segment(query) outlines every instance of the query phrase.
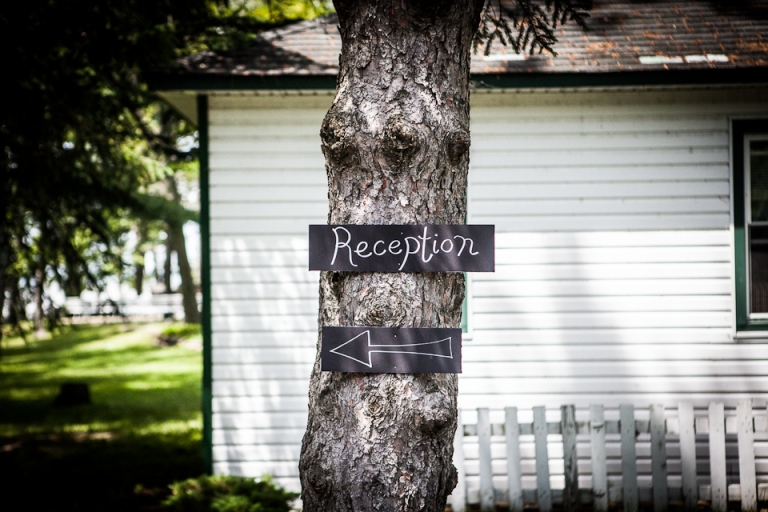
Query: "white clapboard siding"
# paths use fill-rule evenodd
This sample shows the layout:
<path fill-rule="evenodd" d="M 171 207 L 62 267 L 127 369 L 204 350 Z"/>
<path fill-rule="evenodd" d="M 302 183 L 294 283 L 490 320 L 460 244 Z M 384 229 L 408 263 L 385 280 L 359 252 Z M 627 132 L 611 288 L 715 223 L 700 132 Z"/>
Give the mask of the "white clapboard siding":
<path fill-rule="evenodd" d="M 247 332 L 221 332 L 216 335 L 213 341 L 213 346 L 217 349 L 214 353 L 218 353 L 220 349 L 242 349 L 245 351 L 248 349 L 264 349 L 277 348 L 286 349 L 299 348 L 303 349 L 309 344 L 314 344 L 317 340 L 317 328 L 311 331 L 303 332 L 281 332 L 277 331 L 254 334 Z"/>
<path fill-rule="evenodd" d="M 628 166 L 620 166 L 612 164 L 607 167 L 599 167 L 595 166 L 580 168 L 577 173 L 572 166 L 559 167 L 553 166 L 542 169 L 537 169 L 536 181 L 540 183 L 581 182 L 588 182 L 605 177 L 606 173 L 610 173 L 616 182 L 634 182 L 648 180 L 663 182 L 679 179 L 696 180 L 728 180 L 730 173 L 727 163 L 719 162 L 707 162 L 695 164 L 683 165 L 652 166 L 648 165 Z M 483 170 L 483 174 L 472 179 L 477 183 L 525 183 L 530 182 L 530 178 L 516 173 L 508 173 L 505 168 L 490 167 Z M 667 170 L 671 167 L 675 167 L 675 172 L 672 177 Z M 473 148 L 478 149 L 473 141 Z"/>
<path fill-rule="evenodd" d="M 473 96 L 468 222 L 496 225 L 496 273 L 471 273 L 469 287 L 470 332 L 465 336 L 459 404 L 471 416 L 477 407 L 518 407 L 605 404 L 607 419 L 615 419 L 621 403 L 632 403 L 639 410 L 658 403 L 674 409 L 682 399 L 704 410 L 713 399 L 734 408 L 740 399 L 768 400 L 768 350 L 764 343 L 737 343 L 732 339 L 733 305 L 729 117 L 768 113 L 761 90 L 675 91 L 493 94 Z M 210 99 L 210 193 L 213 337 L 213 471 L 254 476 L 270 472 L 279 484 L 298 491 L 298 456 L 306 419 L 308 383 L 317 344 L 318 273 L 306 271 L 308 255 L 307 225 L 327 223 L 328 200 L 319 129 L 332 96 L 294 97 L 221 96 Z M 522 486 L 535 488 L 533 437 L 521 436 Z M 504 437 L 492 436 L 494 486 L 506 487 Z M 650 438 L 641 433 L 637 447 L 641 486 L 650 486 Z M 552 488 L 563 488 L 562 448 L 550 438 Z M 479 492 L 477 443 L 464 446 L 469 470 L 468 489 Z M 606 447 L 609 486 L 621 485 L 612 472 L 620 458 L 620 444 L 609 435 Z M 579 469 L 584 470 L 590 455 L 587 446 L 578 441 Z M 668 445 L 672 468 L 679 466 L 679 445 Z M 757 440 L 760 461 L 768 458 L 768 442 Z M 737 457 L 729 444 L 728 465 Z M 547 420 L 560 421 L 554 409 Z"/>
<path fill-rule="evenodd" d="M 661 344 L 676 345 L 732 343 L 731 330 L 707 328 L 669 328 L 649 327 L 625 329 L 610 328 L 568 329 L 551 327 L 546 329 L 486 330 L 474 330 L 472 338 L 467 342 L 478 347 L 492 345 L 539 346 L 544 347 L 561 346 L 565 349 L 572 345 L 640 345 L 644 346 Z M 526 353 L 521 351 L 515 361 L 520 360 Z M 537 358 L 539 353 L 533 353 L 532 357 Z"/>
<path fill-rule="evenodd" d="M 472 290 L 473 299 L 479 297 L 546 297 L 569 296 L 583 297 L 590 296 L 625 296 L 636 297 L 644 295 L 656 296 L 675 295 L 681 296 L 704 295 L 721 295 L 730 296 L 732 288 L 729 276 L 717 279 L 707 279 L 699 278 L 689 279 L 683 284 L 680 280 L 654 279 L 614 279 L 590 280 L 583 278 L 569 280 L 547 281 L 520 280 L 515 282 L 513 287 L 504 281 L 496 280 L 481 281 L 478 277 L 473 279 Z"/>
<path fill-rule="evenodd" d="M 213 446 L 214 472 L 256 476 L 269 473 L 282 485 L 298 491 L 298 452 L 307 416 L 308 381 L 314 359 L 317 336 L 318 273 L 308 271 L 307 225 L 327 222 L 327 206 L 324 164 L 320 151 L 319 128 L 324 110 L 240 108 L 249 99 L 212 98 L 210 118 L 210 187 L 212 312 Z"/>
<path fill-rule="evenodd" d="M 324 186 L 327 182 L 326 177 L 324 173 L 318 173 L 316 168 L 305 170 L 294 170 L 289 173 L 282 170 L 261 170 L 257 171 L 252 169 L 240 170 L 232 170 L 220 169 L 216 174 L 211 176 L 211 187 L 228 186 L 268 186 L 283 185 L 290 184 L 292 180 L 306 185 L 317 186 Z"/>
<path fill-rule="evenodd" d="M 228 237 L 230 238 L 244 236 L 263 235 L 273 236 L 280 235 L 306 236 L 307 229 L 307 225 L 320 223 L 326 220 L 308 216 L 299 218 L 277 219 L 272 218 L 267 222 L 260 223 L 254 222 L 249 222 L 255 219 L 210 218 L 211 232 L 223 237 Z"/>
<path fill-rule="evenodd" d="M 211 203 L 211 219 L 217 218 L 220 211 L 229 208 L 229 203 L 246 201 L 251 202 L 263 202 L 276 204 L 283 203 L 296 204 L 298 208 L 307 201 L 321 201 L 324 197 L 325 187 L 321 185 L 288 184 L 284 185 L 264 186 L 225 186 L 211 187 L 210 199 Z M 319 165 L 312 165 L 318 172 L 323 173 L 322 160 Z M 212 169 L 214 165 L 212 161 L 211 165 Z M 291 173 L 287 169 L 285 173 Z"/>
<path fill-rule="evenodd" d="M 298 460 L 300 449 L 299 444 L 288 444 L 266 445 L 259 444 L 255 445 L 240 445 L 236 446 L 228 445 L 223 445 L 215 446 L 213 450 L 214 457 L 218 460 L 227 460 L 232 462 L 249 461 L 269 462 L 270 461 L 293 461 Z"/>

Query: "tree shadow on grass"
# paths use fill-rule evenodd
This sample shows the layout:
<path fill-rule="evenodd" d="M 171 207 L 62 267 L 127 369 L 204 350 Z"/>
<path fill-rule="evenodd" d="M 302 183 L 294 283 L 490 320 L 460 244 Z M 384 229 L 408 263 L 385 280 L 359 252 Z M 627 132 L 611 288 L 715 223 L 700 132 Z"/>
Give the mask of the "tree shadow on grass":
<path fill-rule="evenodd" d="M 36 342 L 27 347 L 18 342 L 7 347 L 0 362 L 0 492 L 3 497 L 2 511 L 116 511 L 157 510 L 171 482 L 201 475 L 203 471 L 201 437 L 201 352 L 180 347 L 160 348 L 153 346 L 150 334 L 125 326 L 108 325 L 61 329 L 52 339 Z M 64 408 L 54 408 L 53 402 L 61 384 L 68 381 L 86 382 L 90 385 L 91 405 Z"/>
<path fill-rule="evenodd" d="M 15 433 L 62 432 L 76 430 L 131 432 L 142 430 L 168 422 L 183 423 L 199 422 L 201 415 L 201 396 L 199 376 L 180 375 L 175 377 L 172 382 L 161 380 L 162 376 L 147 374 L 139 374 L 126 378 L 90 378 L 85 380 L 90 386 L 92 403 L 88 405 L 59 408 L 52 406 L 59 385 L 66 379 L 53 379 L 26 388 L 42 388 L 29 392 L 34 397 L 27 399 L 0 397 L 0 435 Z"/>
<path fill-rule="evenodd" d="M 198 431 L 168 434 L 135 435 L 125 434 L 112 437 L 104 434 L 49 434 L 0 439 L 0 487 L 5 504 L 3 508 L 9 512 L 19 510 L 94 511 L 118 511 L 159 510 L 159 504 L 168 494 L 167 486 L 171 482 L 197 476 L 204 472 Z"/>

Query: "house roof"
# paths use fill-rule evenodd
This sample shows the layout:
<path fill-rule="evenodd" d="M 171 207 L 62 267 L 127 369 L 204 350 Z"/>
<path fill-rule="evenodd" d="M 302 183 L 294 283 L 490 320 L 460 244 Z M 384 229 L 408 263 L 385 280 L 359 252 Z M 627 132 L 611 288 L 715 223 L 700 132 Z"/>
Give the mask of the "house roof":
<path fill-rule="evenodd" d="M 719 2 L 711 1 L 597 0 L 587 24 L 589 32 L 585 32 L 573 22 L 557 29 L 556 57 L 550 54 L 520 55 L 496 43 L 487 57 L 480 51 L 472 56 L 471 71 L 476 82 L 497 81 L 511 78 L 526 84 L 525 77 L 545 77 L 545 81 L 575 75 L 612 77 L 609 81 L 621 80 L 621 76 L 657 76 L 660 81 L 671 71 L 705 81 L 716 75 L 726 82 L 767 82 L 761 75 L 768 66 L 768 0 Z M 166 77 L 199 78 L 199 83 L 222 84 L 263 82 L 269 84 L 302 84 L 301 78 L 315 78 L 308 87 L 324 84 L 334 85 L 341 45 L 336 16 L 331 15 L 260 34 L 249 47 L 237 51 L 199 53 L 181 60 L 178 70 L 162 74 Z"/>

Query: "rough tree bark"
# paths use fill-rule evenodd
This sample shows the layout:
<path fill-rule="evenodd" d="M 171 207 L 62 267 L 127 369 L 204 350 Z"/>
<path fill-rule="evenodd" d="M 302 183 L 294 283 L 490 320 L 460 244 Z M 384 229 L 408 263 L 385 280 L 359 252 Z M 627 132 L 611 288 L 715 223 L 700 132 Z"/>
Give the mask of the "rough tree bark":
<path fill-rule="evenodd" d="M 326 158 L 331 224 L 461 224 L 465 221 L 469 139 L 469 73 L 471 42 L 479 21 L 483 0 L 337 0 L 335 4 L 339 17 L 342 45 L 337 95 L 321 126 L 322 149 Z M 444 511 L 446 499 L 457 482 L 452 460 L 457 413 L 457 376 L 448 374 L 350 374 L 321 372 L 319 366 L 320 341 L 310 384 L 308 423 L 302 446 L 300 465 L 304 511 Z M 319 326 L 378 326 L 459 327 L 465 282 L 462 273 L 403 274 L 322 272 L 320 279 Z"/>

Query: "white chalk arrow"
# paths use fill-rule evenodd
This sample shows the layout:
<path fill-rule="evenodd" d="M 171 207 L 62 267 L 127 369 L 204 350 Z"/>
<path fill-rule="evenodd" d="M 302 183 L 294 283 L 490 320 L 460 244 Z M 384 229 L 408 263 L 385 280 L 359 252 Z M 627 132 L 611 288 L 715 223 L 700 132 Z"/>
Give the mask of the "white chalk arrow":
<path fill-rule="evenodd" d="M 420 355 L 453 359 L 450 337 L 441 340 L 410 344 L 372 344 L 370 330 L 366 330 L 331 350 L 329 352 L 355 361 L 372 369 L 371 353 L 394 353 Z"/>

